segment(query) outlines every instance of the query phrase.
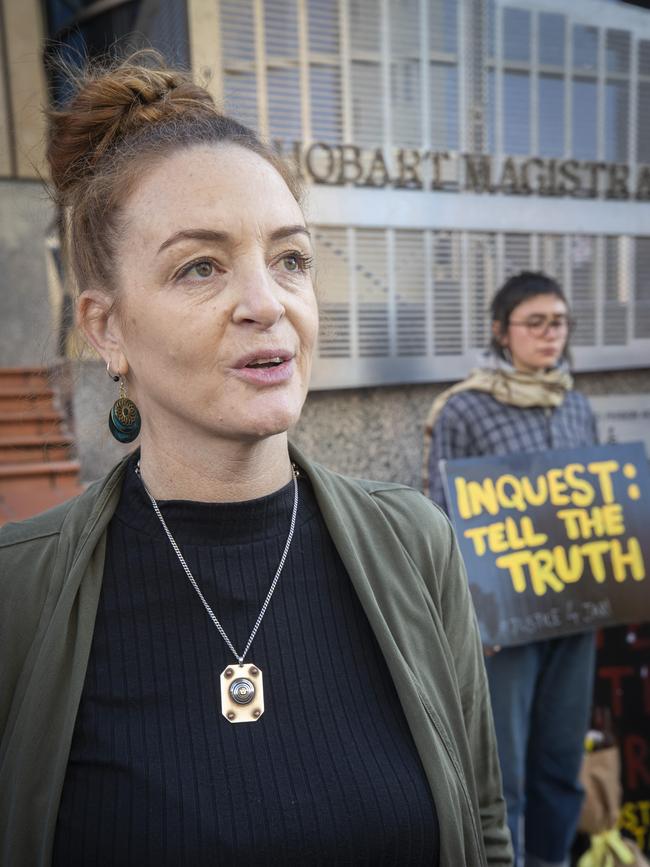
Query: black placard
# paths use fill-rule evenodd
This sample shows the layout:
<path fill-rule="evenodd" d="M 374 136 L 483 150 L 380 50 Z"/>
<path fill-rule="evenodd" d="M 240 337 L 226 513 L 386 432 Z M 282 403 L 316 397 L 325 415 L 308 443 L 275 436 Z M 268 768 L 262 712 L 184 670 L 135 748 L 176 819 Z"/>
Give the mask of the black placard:
<path fill-rule="evenodd" d="M 650 620 L 650 478 L 643 445 L 636 443 L 440 462 L 451 514 L 463 555 L 485 645 L 514 645 L 613 624 Z"/>

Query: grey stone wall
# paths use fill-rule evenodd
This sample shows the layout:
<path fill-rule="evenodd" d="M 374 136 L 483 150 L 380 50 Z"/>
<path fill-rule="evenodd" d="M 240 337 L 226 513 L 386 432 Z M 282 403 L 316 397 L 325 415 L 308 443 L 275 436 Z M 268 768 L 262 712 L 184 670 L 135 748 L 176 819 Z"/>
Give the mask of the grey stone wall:
<path fill-rule="evenodd" d="M 48 365 L 55 357 L 56 338 L 54 325 L 52 321 L 46 267 L 45 236 L 54 216 L 54 210 L 43 185 L 37 182 L 0 180 L 0 366 L 35 366 Z"/>
<path fill-rule="evenodd" d="M 382 480 L 399 481 L 419 487 L 420 479 L 423 423 L 433 398 L 446 386 L 438 383 L 434 385 L 415 385 L 321 392 L 313 392 L 308 396 L 299 424 L 290 434 L 294 442 L 313 458 L 342 473 Z M 118 392 L 100 362 L 85 362 L 77 365 L 74 384 L 74 411 L 83 478 L 89 480 L 98 477 L 108 470 L 129 448 L 115 442 L 108 431 L 107 420 L 109 409 Z M 588 395 L 650 393 L 650 368 L 644 369 L 577 375 L 577 387 Z"/>
<path fill-rule="evenodd" d="M 437 383 L 433 385 L 411 385 L 365 389 L 360 391 L 315 392 L 309 395 L 299 424 L 293 434 L 293 440 L 313 458 L 342 473 L 387 481 L 398 481 L 420 488 L 423 424 L 432 401 L 448 385 Z M 650 393 L 650 368 L 645 369 L 576 375 L 576 387 L 588 395 Z"/>

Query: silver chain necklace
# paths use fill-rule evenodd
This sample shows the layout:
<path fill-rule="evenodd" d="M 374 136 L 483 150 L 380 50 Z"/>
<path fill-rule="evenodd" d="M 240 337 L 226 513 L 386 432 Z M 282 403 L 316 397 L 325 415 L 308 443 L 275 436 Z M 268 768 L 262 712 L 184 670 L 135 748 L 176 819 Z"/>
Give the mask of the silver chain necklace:
<path fill-rule="evenodd" d="M 220 675 L 221 689 L 222 713 L 231 723 L 257 721 L 264 711 L 263 677 L 261 669 L 251 663 L 245 665 L 244 661 L 263 619 L 278 581 L 287 557 L 295 529 L 298 504 L 298 471 L 292 463 L 292 471 L 294 490 L 294 499 L 290 527 L 285 546 L 275 575 L 242 654 L 238 654 L 234 646 L 199 587 L 163 517 L 157 502 L 148 489 L 142 477 L 139 461 L 136 466 L 136 472 L 170 543 L 188 579 L 222 638 L 237 660 L 238 665 L 228 666 Z"/>

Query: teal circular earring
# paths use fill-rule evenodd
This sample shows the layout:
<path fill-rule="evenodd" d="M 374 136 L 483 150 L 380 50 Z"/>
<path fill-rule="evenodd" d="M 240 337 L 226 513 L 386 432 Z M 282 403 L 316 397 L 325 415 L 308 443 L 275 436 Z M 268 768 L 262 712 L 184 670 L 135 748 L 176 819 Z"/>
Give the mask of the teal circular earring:
<path fill-rule="evenodd" d="M 140 432 L 141 424 L 140 414 L 135 403 L 127 397 L 125 381 L 118 375 L 112 374 L 109 366 L 111 362 L 107 362 L 107 372 L 114 382 L 120 382 L 120 394 L 110 410 L 108 422 L 109 429 L 114 438 L 121 443 L 129 443 L 136 439 Z"/>

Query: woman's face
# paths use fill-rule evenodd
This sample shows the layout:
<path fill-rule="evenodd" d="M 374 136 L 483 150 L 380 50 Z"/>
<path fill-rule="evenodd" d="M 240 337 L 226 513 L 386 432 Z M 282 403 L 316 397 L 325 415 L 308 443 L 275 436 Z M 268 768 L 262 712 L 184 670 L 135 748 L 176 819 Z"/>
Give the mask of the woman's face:
<path fill-rule="evenodd" d="M 568 337 L 569 326 L 567 304 L 555 294 L 540 294 L 522 302 L 513 309 L 506 332 L 499 336 L 501 344 L 510 351 L 513 365 L 516 369 L 526 372 L 535 372 L 556 366 L 562 356 Z"/>
<path fill-rule="evenodd" d="M 147 172 L 125 206 L 125 235 L 117 256 L 119 294 L 115 322 L 122 355 L 111 367 L 128 363 L 128 381 L 143 418 L 143 427 L 170 426 L 176 431 L 191 430 L 233 440 L 253 440 L 282 432 L 297 421 L 306 395 L 319 321 L 310 268 L 312 248 L 301 210 L 279 173 L 265 160 L 242 146 L 200 146 L 173 154 Z"/>

